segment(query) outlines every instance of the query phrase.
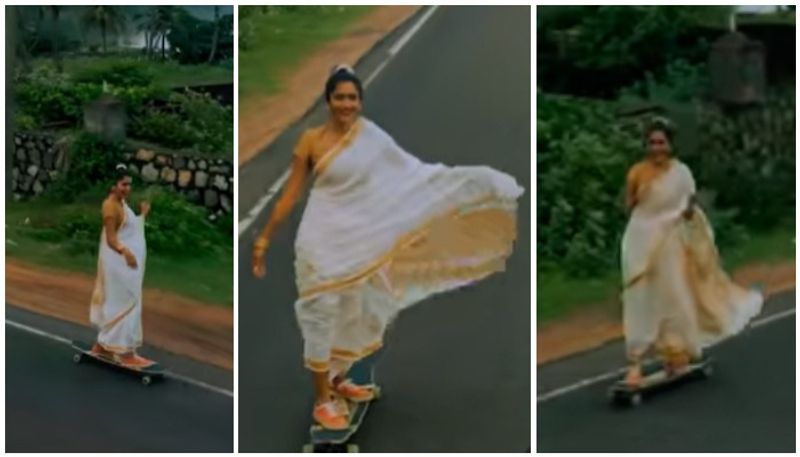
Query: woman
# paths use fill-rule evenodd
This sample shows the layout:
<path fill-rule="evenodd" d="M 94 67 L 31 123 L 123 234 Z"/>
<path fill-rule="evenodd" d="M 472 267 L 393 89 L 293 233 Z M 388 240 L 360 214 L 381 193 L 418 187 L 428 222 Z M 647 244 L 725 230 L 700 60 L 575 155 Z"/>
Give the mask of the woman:
<path fill-rule="evenodd" d="M 673 130 L 666 120 L 656 120 L 646 130 L 647 158 L 632 167 L 627 176 L 626 206 L 632 211 L 622 242 L 622 255 L 624 322 L 627 351 L 630 365 L 625 382 L 637 386 L 642 380 L 640 362 L 650 348 L 654 348 L 662 355 L 668 375 L 675 375 L 685 370 L 690 360 L 701 356 L 702 349 L 724 338 L 738 333 L 762 309 L 763 297 L 759 292 L 745 290 L 733 283 L 721 269 L 712 231 L 706 216 L 695 203 L 695 181 L 687 166 L 672 156 Z"/>
<path fill-rule="evenodd" d="M 486 167 L 451 167 L 424 163 L 400 148 L 389 135 L 372 122 L 361 117 L 363 94 L 362 84 L 350 67 L 338 66 L 329 77 L 324 90 L 330 113 L 327 123 L 304 132 L 297 145 L 287 186 L 254 246 L 253 270 L 256 277 L 264 276 L 264 254 L 277 225 L 287 217 L 308 179 L 315 179 L 296 239 L 296 274 L 299 297 L 294 307 L 304 340 L 305 365 L 313 374 L 316 396 L 313 418 L 327 429 L 347 428 L 347 410 L 335 398 L 342 397 L 355 402 L 371 400 L 373 393 L 369 387 L 356 385 L 346 378 L 352 364 L 376 351 L 382 344 L 385 329 L 402 309 L 431 295 L 470 283 L 502 270 L 516 236 L 516 200 L 524 191 L 512 177 Z"/>
<path fill-rule="evenodd" d="M 103 226 L 99 249 L 97 278 L 91 301 L 90 322 L 99 329 L 97 341 L 92 349 L 96 354 L 114 359 L 119 363 L 134 367 L 145 367 L 155 363 L 138 355 L 135 350 L 142 345 L 141 301 L 146 252 L 144 221 L 150 210 L 149 202 L 141 202 L 141 216 L 137 217 L 125 202 L 131 191 L 131 178 L 124 164 L 117 167 L 114 185 L 102 206 L 102 216 Z"/>

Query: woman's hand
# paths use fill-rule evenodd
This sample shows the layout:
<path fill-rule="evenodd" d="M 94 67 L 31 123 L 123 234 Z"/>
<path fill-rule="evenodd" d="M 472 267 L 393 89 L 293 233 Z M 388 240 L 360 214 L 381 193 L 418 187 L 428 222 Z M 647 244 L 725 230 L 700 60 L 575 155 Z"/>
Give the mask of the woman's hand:
<path fill-rule="evenodd" d="M 252 269 L 253 275 L 257 278 L 263 278 L 266 272 L 265 263 L 265 254 L 268 247 L 269 243 L 266 239 L 260 238 L 255 241 L 252 257 Z"/>
<path fill-rule="evenodd" d="M 136 269 L 138 265 L 136 258 L 131 251 L 126 248 L 123 248 L 121 253 L 124 257 L 128 266 L 133 269 Z"/>
<path fill-rule="evenodd" d="M 150 211 L 151 207 L 150 203 L 147 201 L 142 201 L 140 204 L 140 215 L 143 217 L 147 217 Z"/>

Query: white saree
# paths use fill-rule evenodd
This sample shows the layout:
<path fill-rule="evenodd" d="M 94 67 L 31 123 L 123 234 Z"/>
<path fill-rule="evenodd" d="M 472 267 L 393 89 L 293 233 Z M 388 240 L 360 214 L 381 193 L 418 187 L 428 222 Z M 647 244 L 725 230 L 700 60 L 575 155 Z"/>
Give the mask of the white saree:
<path fill-rule="evenodd" d="M 622 241 L 622 255 L 624 327 L 628 357 L 632 360 L 640 360 L 649 349 L 654 348 L 666 356 L 684 353 L 697 358 L 701 355 L 702 349 L 742 330 L 761 310 L 763 298 L 759 292 L 742 288 L 731 281 L 721 268 L 712 230 L 704 212 L 696 206 L 692 218 L 687 221 L 682 215 L 695 191 L 695 183 L 688 166 L 674 159 L 667 170 L 638 195 L 639 202 L 632 213 Z"/>
<path fill-rule="evenodd" d="M 299 295 L 294 307 L 305 342 L 305 366 L 314 371 L 331 370 L 331 375 L 346 371 L 353 362 L 370 354 L 381 346 L 386 327 L 402 309 L 431 295 L 471 283 L 503 269 L 516 237 L 516 200 L 524 191 L 511 176 L 487 167 L 448 167 L 441 164 L 426 164 L 401 149 L 388 134 L 369 120 L 361 118 L 344 138 L 318 161 L 314 169 L 316 176 L 296 238 L 296 278 Z"/>
<path fill-rule="evenodd" d="M 90 319 L 99 332 L 97 341 L 107 350 L 117 353 L 126 353 L 134 350 L 142 345 L 142 324 L 141 320 L 142 302 L 142 288 L 146 257 L 146 247 L 143 218 L 137 215 L 123 202 L 124 214 L 123 221 L 117 233 L 119 242 L 130 250 L 136 258 L 138 265 L 135 269 L 128 266 L 124 257 L 110 248 L 107 243 L 105 229 L 102 231 L 99 249 L 97 278 L 91 302 Z"/>

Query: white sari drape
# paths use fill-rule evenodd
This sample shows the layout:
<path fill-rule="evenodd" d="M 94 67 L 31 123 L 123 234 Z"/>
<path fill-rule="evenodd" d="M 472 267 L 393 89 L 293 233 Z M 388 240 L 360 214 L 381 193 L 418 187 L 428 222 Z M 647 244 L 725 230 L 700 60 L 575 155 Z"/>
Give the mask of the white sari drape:
<path fill-rule="evenodd" d="M 470 283 L 503 269 L 516 237 L 516 200 L 524 191 L 511 176 L 487 167 L 475 166 L 454 167 L 424 163 L 400 148 L 389 135 L 369 120 L 361 118 L 338 145 L 321 158 L 315 168 L 316 177 L 296 238 L 296 274 L 299 298 L 295 305 L 298 321 L 304 337 L 306 366 L 315 371 L 344 371 L 350 363 L 369 354 L 381 346 L 386 326 L 402 309 L 431 295 Z"/>
<path fill-rule="evenodd" d="M 654 180 L 639 196 L 639 201 L 632 214 L 622 240 L 622 270 L 625 287 L 623 294 L 624 312 L 624 327 L 628 356 L 637 361 L 653 346 L 665 355 L 683 353 L 698 357 L 704 347 L 737 333 L 762 309 L 763 297 L 759 292 L 746 290 L 732 282 L 721 268 L 710 225 L 701 208 L 695 208 L 693 217 L 688 221 L 683 218 L 682 214 L 695 190 L 694 180 L 688 166 L 674 159 L 668 171 Z"/>
<path fill-rule="evenodd" d="M 99 249 L 97 277 L 91 303 L 90 321 L 99 330 L 98 341 L 105 349 L 117 353 L 131 352 L 142 345 L 142 325 L 141 321 L 142 301 L 142 288 L 146 257 L 146 247 L 143 217 L 137 216 L 123 201 L 124 219 L 117 233 L 119 242 L 129 249 L 136 258 L 138 264 L 136 270 L 128 266 L 124 257 L 111 249 L 107 244 L 105 228 L 102 232 Z"/>

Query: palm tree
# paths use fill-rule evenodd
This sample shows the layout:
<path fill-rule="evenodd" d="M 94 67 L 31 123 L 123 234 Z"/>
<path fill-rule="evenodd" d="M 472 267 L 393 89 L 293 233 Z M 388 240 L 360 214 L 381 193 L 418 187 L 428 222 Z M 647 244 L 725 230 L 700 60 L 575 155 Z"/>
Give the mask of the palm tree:
<path fill-rule="evenodd" d="M 148 49 L 148 55 L 152 49 L 154 51 L 159 39 L 161 42 L 161 49 L 162 59 L 166 59 L 166 40 L 168 32 L 173 28 L 177 19 L 178 6 L 157 6 L 138 18 L 144 22 L 139 26 L 149 30 Z"/>
<path fill-rule="evenodd" d="M 208 59 L 208 63 L 212 63 L 214 59 L 215 55 L 217 51 L 220 29 L 221 24 L 220 23 L 219 10 L 219 6 L 214 6 L 214 31 L 212 39 L 211 51 Z"/>
<path fill-rule="evenodd" d="M 157 9 L 156 7 L 148 7 L 145 13 L 138 13 L 133 17 L 138 23 L 137 30 L 145 33 L 145 55 L 148 59 L 151 55 L 157 33 L 156 29 Z"/>
<path fill-rule="evenodd" d="M 126 17 L 121 7 L 104 5 L 102 6 L 92 6 L 88 9 L 83 18 L 84 24 L 89 27 L 99 28 L 102 34 L 103 48 L 103 52 L 107 53 L 107 33 L 109 29 L 116 31 L 123 29 L 126 21 Z"/>

